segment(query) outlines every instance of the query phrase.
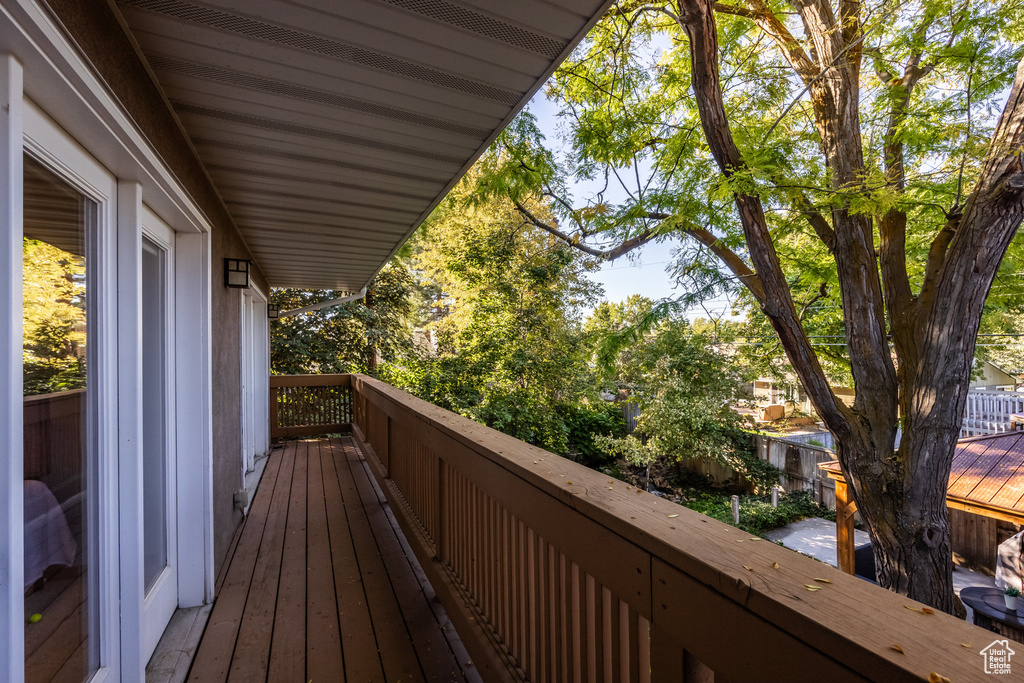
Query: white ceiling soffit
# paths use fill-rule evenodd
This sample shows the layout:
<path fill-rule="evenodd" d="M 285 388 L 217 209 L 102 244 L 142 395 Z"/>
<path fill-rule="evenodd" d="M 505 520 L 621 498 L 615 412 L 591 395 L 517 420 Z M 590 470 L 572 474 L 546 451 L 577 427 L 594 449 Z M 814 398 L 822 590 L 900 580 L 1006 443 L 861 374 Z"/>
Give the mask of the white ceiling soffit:
<path fill-rule="evenodd" d="M 402 244 L 602 14 L 612 0 L 126 0 L 116 0 L 129 28 L 184 126 L 262 271 L 275 287 L 360 290 Z"/>

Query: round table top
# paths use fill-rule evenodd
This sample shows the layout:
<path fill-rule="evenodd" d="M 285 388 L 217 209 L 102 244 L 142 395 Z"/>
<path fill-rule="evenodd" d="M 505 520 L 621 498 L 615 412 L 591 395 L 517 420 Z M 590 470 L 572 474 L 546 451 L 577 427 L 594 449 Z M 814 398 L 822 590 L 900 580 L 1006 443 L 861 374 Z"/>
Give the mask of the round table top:
<path fill-rule="evenodd" d="M 963 602 L 977 612 L 989 618 L 1013 627 L 1024 629 L 1024 616 L 1016 610 L 1012 611 L 1006 610 L 1002 589 L 985 587 L 968 587 L 961 590 L 960 597 Z M 1024 609 L 1024 597 L 1018 599 L 1018 606 Z"/>

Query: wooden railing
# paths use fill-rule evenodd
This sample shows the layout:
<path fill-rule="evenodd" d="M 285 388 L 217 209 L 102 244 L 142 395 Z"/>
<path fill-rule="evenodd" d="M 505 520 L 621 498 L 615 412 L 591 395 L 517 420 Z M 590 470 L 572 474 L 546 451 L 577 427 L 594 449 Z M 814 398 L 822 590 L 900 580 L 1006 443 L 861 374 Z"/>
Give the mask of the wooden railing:
<path fill-rule="evenodd" d="M 886 681 L 927 680 L 934 674 L 957 682 L 984 678 L 981 651 L 996 636 L 948 615 L 921 611 L 922 605 L 647 493 L 424 402 L 369 377 L 353 375 L 354 433 L 412 546 L 485 680 L 570 682 L 601 681 Z"/>
<path fill-rule="evenodd" d="M 23 397 L 24 451 L 24 478 L 44 480 L 61 501 L 81 491 L 81 475 L 83 468 L 83 422 L 82 417 L 85 413 L 86 389 L 76 389 L 67 391 Z"/>
<path fill-rule="evenodd" d="M 344 374 L 329 375 L 297 375 L 271 376 L 269 395 L 270 437 L 275 438 L 300 436 L 349 431 L 352 420 L 351 376 Z"/>
<path fill-rule="evenodd" d="M 1015 392 L 990 390 L 988 391 L 970 391 L 967 396 L 964 418 L 960 434 L 961 438 L 1012 431 L 1011 415 L 1024 413 L 1024 392 Z"/>

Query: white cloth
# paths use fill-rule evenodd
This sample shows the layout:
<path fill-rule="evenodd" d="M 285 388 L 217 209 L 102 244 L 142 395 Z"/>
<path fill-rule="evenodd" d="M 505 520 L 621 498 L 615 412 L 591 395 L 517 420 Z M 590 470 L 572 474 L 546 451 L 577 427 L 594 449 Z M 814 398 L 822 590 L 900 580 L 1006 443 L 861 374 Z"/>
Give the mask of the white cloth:
<path fill-rule="evenodd" d="M 70 566 L 74 561 L 77 550 L 77 544 L 72 534 L 64 514 L 56 498 L 43 482 L 36 480 L 24 480 L 24 546 L 25 589 L 42 577 L 47 568 L 54 565 Z"/>
<path fill-rule="evenodd" d="M 1012 587 L 1024 592 L 1024 585 L 1022 585 L 1022 554 L 1024 538 L 1024 532 L 1020 532 L 1006 540 L 998 546 L 995 585 L 1004 589 Z"/>

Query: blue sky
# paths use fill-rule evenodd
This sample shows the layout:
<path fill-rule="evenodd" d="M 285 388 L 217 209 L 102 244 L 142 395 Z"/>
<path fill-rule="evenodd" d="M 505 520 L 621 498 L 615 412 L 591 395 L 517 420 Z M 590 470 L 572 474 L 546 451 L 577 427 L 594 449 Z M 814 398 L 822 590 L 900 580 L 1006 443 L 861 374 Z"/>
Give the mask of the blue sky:
<path fill-rule="evenodd" d="M 633 294 L 640 294 L 654 300 L 677 296 L 682 291 L 675 288 L 675 282 L 666 270 L 673 259 L 673 251 L 679 242 L 667 242 L 647 244 L 633 254 L 632 258 L 622 257 L 615 261 L 605 263 L 599 271 L 592 273 L 589 277 L 604 288 L 604 298 L 611 301 L 621 301 Z M 559 145 L 557 107 L 547 100 L 542 89 L 531 101 L 529 109 L 537 118 L 538 124 L 550 143 L 554 144 L 557 150 Z M 572 190 L 577 201 L 596 189 L 588 187 L 591 183 L 579 183 Z M 609 199 L 616 200 L 612 192 L 608 192 Z"/>

